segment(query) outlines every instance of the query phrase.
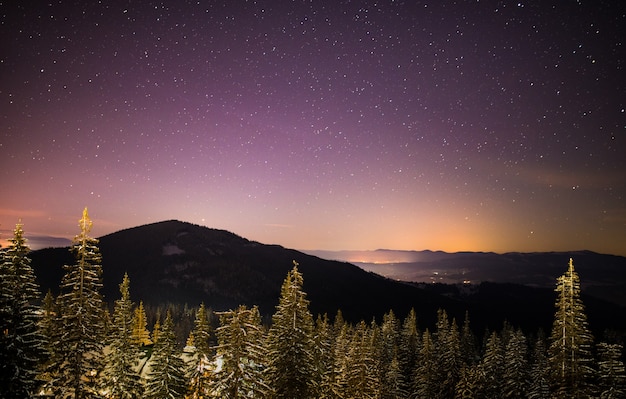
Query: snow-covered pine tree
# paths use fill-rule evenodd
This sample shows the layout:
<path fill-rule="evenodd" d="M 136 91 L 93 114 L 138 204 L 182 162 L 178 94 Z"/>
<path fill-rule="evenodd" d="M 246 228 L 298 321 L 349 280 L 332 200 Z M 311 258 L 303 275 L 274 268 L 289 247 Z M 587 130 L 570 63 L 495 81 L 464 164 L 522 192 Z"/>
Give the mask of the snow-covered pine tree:
<path fill-rule="evenodd" d="M 335 397 L 333 393 L 336 380 L 336 375 L 334 372 L 334 363 L 333 348 L 334 338 L 332 332 L 332 328 L 329 322 L 327 315 L 321 316 L 319 314 L 315 324 L 315 350 L 316 368 L 320 374 L 319 376 L 320 384 L 318 391 L 318 399 L 327 399 Z"/>
<path fill-rule="evenodd" d="M 143 301 L 140 301 L 139 305 L 135 308 L 132 323 L 132 337 L 133 343 L 140 346 L 144 346 L 151 345 L 152 341 L 150 338 L 150 333 L 147 328 L 147 319 L 145 310 L 143 305 Z"/>
<path fill-rule="evenodd" d="M 333 365 L 330 371 L 331 371 L 330 382 L 331 398 L 341 398 L 345 397 L 344 392 L 347 390 L 349 365 L 349 358 L 351 337 L 353 334 L 352 327 L 341 319 L 341 328 L 337 331 L 335 324 L 333 328 L 335 340 L 333 347 Z"/>
<path fill-rule="evenodd" d="M 528 399 L 549 399 L 551 395 L 550 393 L 549 372 L 548 362 L 546 352 L 546 347 L 544 334 L 540 331 L 532 350 L 531 359 L 530 375 L 529 377 L 530 381 L 528 391 Z"/>
<path fill-rule="evenodd" d="M 419 351 L 418 362 L 414 372 L 412 388 L 412 397 L 419 399 L 430 399 L 438 397 L 439 387 L 439 376 L 436 368 L 437 364 L 435 343 L 428 328 L 422 334 L 421 344 Z"/>
<path fill-rule="evenodd" d="M 210 392 L 212 396 L 228 399 L 247 398 L 251 397 L 258 398 L 265 397 L 269 389 L 263 380 L 264 358 L 264 333 L 261 323 L 260 315 L 256 306 L 250 309 L 242 305 L 235 310 L 218 313 L 220 320 L 220 326 L 216 331 L 218 342 L 217 351 L 213 362 L 218 365 L 210 380 Z"/>
<path fill-rule="evenodd" d="M 349 347 L 349 350 L 345 367 L 345 381 L 343 381 L 343 391 L 340 397 L 355 398 L 375 398 L 380 397 L 380 370 L 377 364 L 378 360 L 375 357 L 376 348 L 375 347 L 376 335 L 380 333 L 368 327 L 364 321 L 361 321 L 355 328 Z"/>
<path fill-rule="evenodd" d="M 484 354 L 480 363 L 480 367 L 484 377 L 483 391 L 488 398 L 501 398 L 503 390 L 504 356 L 504 349 L 502 345 L 502 341 L 497 332 L 492 332 L 487 341 Z"/>
<path fill-rule="evenodd" d="M 56 398 L 81 398 L 97 397 L 96 377 L 102 368 L 106 311 L 100 291 L 102 287 L 101 278 L 102 274 L 101 257 L 96 239 L 89 237 L 92 222 L 85 207 L 79 223 L 81 231 L 75 238 L 71 250 L 75 254 L 76 264 L 63 266 L 66 272 L 61 281 L 59 298 L 57 298 L 59 314 L 51 370 L 51 384 Z"/>
<path fill-rule="evenodd" d="M 623 352 L 623 346 L 620 344 L 610 344 L 602 341 L 598 345 L 599 363 L 598 361 L 599 371 L 599 386 L 600 398 L 605 399 L 614 399 L 626 397 L 626 372 L 624 364 L 622 360 Z"/>
<path fill-rule="evenodd" d="M 101 383 L 102 390 L 106 393 L 106 397 L 112 399 L 132 399 L 141 397 L 144 389 L 139 375 L 136 370 L 140 354 L 139 347 L 133 340 L 132 335 L 133 304 L 130 298 L 130 280 L 126 273 L 120 286 L 121 298 L 115 301 L 113 316 L 113 323 L 109 345 L 109 351 L 106 357 L 106 363 Z"/>
<path fill-rule="evenodd" d="M 583 303 L 580 297 L 580 279 L 574 268 L 573 261 L 570 257 L 568 269 L 565 274 L 558 278 L 556 286 L 557 297 L 555 305 L 556 309 L 550 340 L 549 352 L 549 363 L 554 394 L 558 398 L 566 398 L 575 399 L 589 396 L 589 391 L 594 374 L 592 363 L 591 349 L 593 342 L 593 338 L 589 329 Z"/>
<path fill-rule="evenodd" d="M 462 366 L 459 380 L 455 388 L 455 399 L 475 399 L 484 398 L 483 394 L 484 380 L 484 375 L 480 366 L 477 364 L 467 365 L 465 362 Z"/>
<path fill-rule="evenodd" d="M 522 331 L 518 329 L 511 334 L 505 348 L 503 380 L 503 398 L 518 399 L 526 398 L 529 382 L 529 374 L 527 358 L 527 351 L 528 353 L 526 338 Z"/>
<path fill-rule="evenodd" d="M 393 311 L 391 310 L 383 315 L 383 321 L 379 329 L 380 335 L 380 339 L 379 350 L 376 359 L 379 363 L 381 374 L 379 377 L 383 386 L 387 387 L 395 383 L 405 384 L 402 379 L 394 382 L 386 380 L 392 360 L 398 356 L 398 348 L 400 337 L 400 322 Z M 390 389 L 382 393 L 384 399 L 391 398 L 393 394 Z M 394 379 L 400 376 L 393 375 Z"/>
<path fill-rule="evenodd" d="M 171 312 L 168 310 L 164 321 L 160 329 L 157 342 L 155 342 L 153 352 L 148 364 L 150 368 L 146 381 L 145 391 L 143 397 L 149 399 L 180 399 L 184 398 L 187 391 L 188 382 L 186 376 L 186 366 L 177 345 Z"/>
<path fill-rule="evenodd" d="M 445 398 L 450 398 L 454 396 L 456 385 L 460 377 L 461 364 L 460 343 L 460 334 L 455 319 L 449 322 L 446 310 L 439 309 L 435 344 L 437 349 L 436 353 L 436 364 L 435 364 L 438 381 L 439 392 L 436 397 Z"/>
<path fill-rule="evenodd" d="M 38 324 L 40 319 L 37 303 L 40 299 L 40 293 L 28 255 L 30 250 L 25 240 L 22 224 L 18 223 L 15 228 L 13 237 L 9 240 L 10 244 L 7 248 L 2 250 L 0 260 L 0 388 L 0 398 L 28 398 L 35 394 L 35 390 L 38 383 L 36 377 L 39 371 L 38 367 L 44 356 L 46 345 Z"/>
<path fill-rule="evenodd" d="M 210 367 L 210 360 L 212 356 L 211 343 L 210 343 L 212 331 L 213 330 L 209 321 L 208 312 L 204 304 L 202 302 L 196 313 L 194 324 L 194 328 L 190 334 L 190 338 L 193 338 L 192 355 L 189 361 L 189 375 L 191 382 L 191 398 L 200 398 L 204 396 L 208 390 L 208 383 L 209 385 L 208 375 Z"/>
<path fill-rule="evenodd" d="M 406 318 L 404 319 L 400 333 L 400 343 L 398 349 L 398 359 L 404 383 L 403 390 L 410 391 L 411 383 L 414 371 L 417 363 L 419 346 L 420 344 L 420 335 L 417 326 L 417 317 L 414 309 L 411 309 Z"/>
<path fill-rule="evenodd" d="M 303 276 L 298 270 L 298 264 L 294 260 L 294 267 L 287 275 L 281 288 L 281 295 L 275 312 L 272 318 L 272 325 L 269 331 L 268 340 L 268 357 L 267 380 L 268 384 L 272 389 L 275 398 L 295 399 L 315 397 L 319 382 L 316 378 L 319 374 L 315 368 L 314 349 L 315 344 L 313 335 L 314 325 L 312 316 L 309 310 L 306 294 L 302 289 L 303 283 Z"/>

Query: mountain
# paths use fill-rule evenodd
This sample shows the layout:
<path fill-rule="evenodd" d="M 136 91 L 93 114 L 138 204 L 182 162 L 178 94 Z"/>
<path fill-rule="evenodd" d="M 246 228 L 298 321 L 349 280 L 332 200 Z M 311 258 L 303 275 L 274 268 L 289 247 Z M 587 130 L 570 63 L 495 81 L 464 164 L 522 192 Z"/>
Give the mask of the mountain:
<path fill-rule="evenodd" d="M 227 310 L 241 304 L 258 305 L 263 315 L 273 313 L 279 297 L 281 284 L 296 260 L 304 277 L 304 289 L 307 293 L 312 313 L 334 316 L 339 308 L 347 320 L 351 322 L 381 320 L 383 314 L 392 309 L 398 317 L 404 317 L 412 307 L 416 310 L 421 328 L 434 326 L 438 307 L 446 309 L 449 315 L 461 322 L 467 309 L 476 330 L 482 333 L 485 328 L 499 329 L 505 319 L 513 324 L 533 330 L 540 327 L 549 330 L 554 312 L 554 286 L 547 288 L 487 283 L 471 285 L 414 284 L 396 281 L 368 271 L 346 262 L 328 260 L 276 245 L 267 245 L 245 239 L 227 231 L 208 228 L 173 220 L 127 229 L 101 237 L 99 244 L 103 259 L 103 294 L 110 303 L 119 297 L 118 285 L 126 271 L 131 279 L 131 297 L 136 301 L 142 300 L 147 304 L 185 303 L 194 307 L 203 302 L 215 310 Z M 63 273 L 62 265 L 75 262 L 67 248 L 49 248 L 31 252 L 32 264 L 44 293 L 49 289 L 56 293 Z M 584 300 L 590 312 L 594 311 L 592 328 L 599 330 L 610 328 L 626 331 L 626 313 L 624 308 L 589 296 Z M 564 272 L 568 261 L 565 257 L 560 263 L 559 274 Z"/>
<path fill-rule="evenodd" d="M 573 258 L 576 269 L 580 276 L 583 292 L 592 296 L 626 306 L 626 257 L 602 254 L 589 251 L 554 252 L 538 253 L 509 253 L 499 254 L 487 252 L 466 252 L 448 253 L 440 251 L 401 251 L 380 249 L 375 251 L 307 251 L 307 253 L 325 258 L 350 262 L 366 270 L 397 280 L 411 282 L 436 282 L 448 284 L 456 284 L 467 283 L 478 284 L 482 282 L 509 283 L 548 288 L 554 287 L 557 277 L 563 274 L 569 258 Z"/>
<path fill-rule="evenodd" d="M 348 320 L 357 321 L 374 317 L 379 318 L 392 307 L 400 316 L 406 314 L 413 306 L 419 308 L 425 320 L 432 321 L 439 306 L 460 307 L 455 301 L 363 270 L 356 266 L 344 262 L 330 261 L 276 245 L 266 245 L 243 238 L 229 232 L 172 220 L 127 229 L 98 238 L 103 260 L 103 293 L 110 302 L 119 296 L 118 286 L 127 271 L 131 281 L 131 297 L 149 304 L 185 303 L 195 307 L 202 302 L 216 310 L 225 310 L 241 304 L 258 305 L 263 313 L 272 314 L 277 303 L 282 282 L 295 261 L 299 263 L 299 270 L 304 274 L 304 288 L 311 303 L 311 311 L 315 314 L 328 313 L 332 318 L 340 308 Z M 31 252 L 32 263 L 44 293 L 49 289 L 56 293 L 63 273 L 62 265 L 75 262 L 67 248 L 49 248 Z"/>

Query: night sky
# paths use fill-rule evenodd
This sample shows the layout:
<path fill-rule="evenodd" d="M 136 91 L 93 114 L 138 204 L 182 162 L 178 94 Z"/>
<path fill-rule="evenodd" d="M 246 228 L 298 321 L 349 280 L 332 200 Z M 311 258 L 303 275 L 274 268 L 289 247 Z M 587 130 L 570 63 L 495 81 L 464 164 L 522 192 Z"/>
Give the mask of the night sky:
<path fill-rule="evenodd" d="M 85 205 L 94 221 L 93 237 L 156 221 L 176 219 L 230 231 L 252 240 L 299 249 L 424 249 L 454 251 L 553 251 L 585 249 L 626 256 L 626 2 L 622 1 L 223 1 L 54 1 L 47 2 L 0 2 L 0 227 L 4 240 L 21 217 L 27 236 L 72 237 L 79 232 L 78 220 Z"/>

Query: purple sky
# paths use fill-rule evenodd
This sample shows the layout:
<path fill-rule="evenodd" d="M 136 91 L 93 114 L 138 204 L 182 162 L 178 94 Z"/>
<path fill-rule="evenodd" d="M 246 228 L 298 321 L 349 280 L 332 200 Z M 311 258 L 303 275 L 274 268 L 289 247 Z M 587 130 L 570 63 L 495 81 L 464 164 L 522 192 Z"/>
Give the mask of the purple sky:
<path fill-rule="evenodd" d="M 94 221 L 93 236 L 156 221 L 175 219 L 227 230 L 253 240 L 300 249 L 425 249 L 453 251 L 538 251 L 587 249 L 626 256 L 626 36 L 626 4 L 622 1 L 539 2 L 511 1 L 351 1 L 131 1 L 68 2 L 55 0 L 44 6 L 37 2 L 3 2 L 0 6 L 0 175 L 2 182 L 0 225 L 5 239 L 20 217 L 27 235 L 71 237 L 78 233 L 78 220 L 85 205 Z"/>

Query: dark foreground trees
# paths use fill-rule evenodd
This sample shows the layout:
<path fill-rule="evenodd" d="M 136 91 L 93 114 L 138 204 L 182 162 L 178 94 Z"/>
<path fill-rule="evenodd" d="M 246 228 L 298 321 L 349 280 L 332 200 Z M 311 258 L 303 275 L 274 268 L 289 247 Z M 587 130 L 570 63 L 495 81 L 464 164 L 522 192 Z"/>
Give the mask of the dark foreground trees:
<path fill-rule="evenodd" d="M 44 357 L 46 346 L 38 325 L 40 318 L 38 302 L 41 300 L 39 291 L 28 255 L 29 251 L 21 224 L 17 224 L 8 248 L 2 251 L 0 256 L 0 398 L 28 398 L 35 393 L 39 365 Z"/>
<path fill-rule="evenodd" d="M 100 291 L 102 287 L 102 276 L 101 257 L 97 240 L 88 236 L 92 227 L 92 222 L 85 207 L 82 218 L 79 220 L 80 234 L 76 236 L 71 249 L 75 256 L 76 263 L 64 267 L 66 272 L 60 286 L 60 294 L 57 300 L 59 314 L 57 318 L 54 332 L 52 360 L 48 368 L 50 377 L 49 386 L 56 398 L 89 398 L 98 396 L 97 377 L 103 366 L 103 356 L 105 324 L 108 315 Z"/>

